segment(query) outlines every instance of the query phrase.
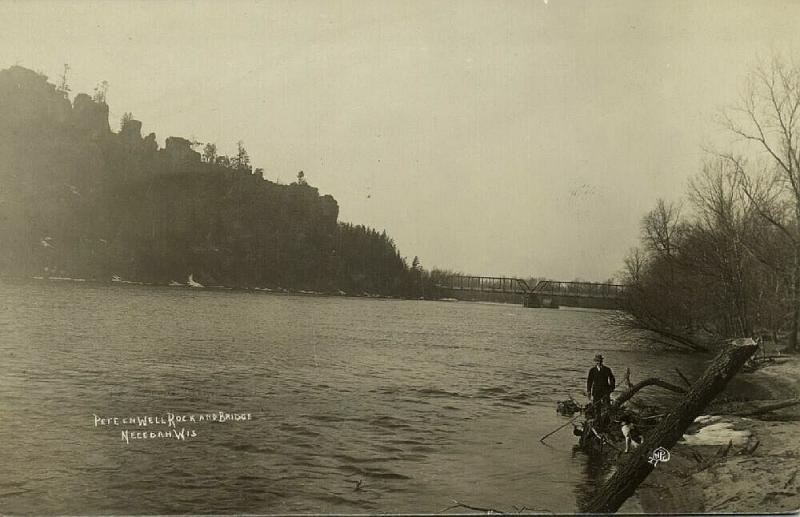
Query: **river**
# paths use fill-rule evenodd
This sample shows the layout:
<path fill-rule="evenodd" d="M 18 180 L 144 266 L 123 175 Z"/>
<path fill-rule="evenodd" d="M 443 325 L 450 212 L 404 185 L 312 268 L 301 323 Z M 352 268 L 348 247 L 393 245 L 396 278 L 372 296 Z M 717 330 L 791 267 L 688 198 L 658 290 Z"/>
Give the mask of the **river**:
<path fill-rule="evenodd" d="M 554 411 L 556 401 L 581 394 L 594 353 L 601 352 L 620 381 L 627 366 L 635 379 L 657 374 L 675 380 L 674 366 L 695 375 L 703 365 L 692 357 L 655 349 L 632 337 L 620 338 L 609 324 L 607 311 L 531 309 L 513 305 L 281 295 L 253 292 L 38 281 L 0 283 L 0 391 L 0 458 L 0 513 L 74 514 L 219 513 L 436 513 L 458 501 L 480 507 L 570 512 L 603 472 L 582 454 L 573 452 L 575 438 L 568 427 L 541 444 L 538 438 L 566 421 Z M 223 422 L 199 420 L 221 412 L 237 416 Z M 156 420 L 171 414 L 188 419 L 173 426 Z M 184 439 L 157 437 L 157 433 L 185 429 Z M 127 423 L 129 417 L 156 417 L 145 426 Z"/>

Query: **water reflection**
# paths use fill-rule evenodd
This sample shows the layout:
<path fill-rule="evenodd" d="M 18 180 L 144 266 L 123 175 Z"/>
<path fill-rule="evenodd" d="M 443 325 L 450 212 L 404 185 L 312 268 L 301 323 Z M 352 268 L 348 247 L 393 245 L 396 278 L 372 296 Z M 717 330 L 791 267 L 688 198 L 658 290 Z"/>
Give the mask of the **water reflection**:
<path fill-rule="evenodd" d="M 583 470 L 581 479 L 576 484 L 575 488 L 576 508 L 582 508 L 594 495 L 599 487 L 613 474 L 614 468 L 614 461 L 609 455 L 598 451 L 587 452 L 577 445 L 572 448 L 572 458 L 580 457 L 583 461 Z"/>

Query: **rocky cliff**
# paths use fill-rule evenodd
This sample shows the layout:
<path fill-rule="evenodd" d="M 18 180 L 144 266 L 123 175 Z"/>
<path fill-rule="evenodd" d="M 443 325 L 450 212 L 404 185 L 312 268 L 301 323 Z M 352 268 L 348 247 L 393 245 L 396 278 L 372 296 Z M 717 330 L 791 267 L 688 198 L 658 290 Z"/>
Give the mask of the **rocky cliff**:
<path fill-rule="evenodd" d="M 0 240 L 0 274 L 108 279 L 113 276 L 156 283 L 184 279 L 191 273 L 201 283 L 245 286 L 268 285 L 335 288 L 355 275 L 364 278 L 364 267 L 343 262 L 342 256 L 368 256 L 341 248 L 343 242 L 361 242 L 353 235 L 343 237 L 342 232 L 363 232 L 373 255 L 385 263 L 374 269 L 372 285 L 394 286 L 407 269 L 390 239 L 364 228 L 337 225 L 338 203 L 330 196 L 320 196 L 318 190 L 305 184 L 278 185 L 250 172 L 250 168 L 235 168 L 219 162 L 205 163 L 188 139 L 168 136 L 165 147 L 159 148 L 154 133 L 142 136 L 142 122 L 129 118 L 118 133 L 110 130 L 109 109 L 105 102 L 80 93 L 71 101 L 41 74 L 16 66 L 0 72 Z"/>

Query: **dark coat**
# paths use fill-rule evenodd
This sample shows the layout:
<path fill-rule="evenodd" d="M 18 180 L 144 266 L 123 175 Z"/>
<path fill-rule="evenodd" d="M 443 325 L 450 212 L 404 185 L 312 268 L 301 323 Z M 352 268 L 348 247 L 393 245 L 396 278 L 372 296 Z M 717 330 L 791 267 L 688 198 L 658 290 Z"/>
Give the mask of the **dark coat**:
<path fill-rule="evenodd" d="M 615 379 L 610 368 L 602 364 L 599 369 L 595 366 L 589 370 L 587 378 L 587 392 L 595 401 L 613 392 L 615 388 Z"/>

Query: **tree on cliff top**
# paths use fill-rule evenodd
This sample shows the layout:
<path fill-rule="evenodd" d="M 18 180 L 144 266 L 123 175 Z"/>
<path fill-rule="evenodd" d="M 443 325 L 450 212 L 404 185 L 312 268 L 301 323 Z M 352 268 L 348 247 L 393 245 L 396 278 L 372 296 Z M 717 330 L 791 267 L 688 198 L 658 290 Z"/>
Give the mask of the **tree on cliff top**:
<path fill-rule="evenodd" d="M 202 155 L 203 160 L 207 163 L 211 163 L 211 164 L 215 163 L 217 156 L 217 148 L 216 144 L 212 143 L 207 143 L 204 147 Z"/>
<path fill-rule="evenodd" d="M 245 149 L 243 141 L 237 141 L 237 154 L 232 158 L 231 163 L 232 167 L 238 170 L 242 170 L 251 171 L 250 160 L 249 155 L 246 149 Z"/>
<path fill-rule="evenodd" d="M 95 87 L 93 97 L 92 95 L 92 100 L 98 103 L 107 104 L 107 94 L 109 86 L 109 81 L 103 80 Z"/>
<path fill-rule="evenodd" d="M 71 90 L 70 86 L 68 84 L 67 77 L 70 66 L 65 63 L 63 68 L 63 72 L 60 78 L 59 84 L 56 90 L 60 93 L 67 99 Z"/>
<path fill-rule="evenodd" d="M 125 112 L 120 119 L 120 132 L 123 132 L 133 120 L 133 116 L 131 112 Z"/>

